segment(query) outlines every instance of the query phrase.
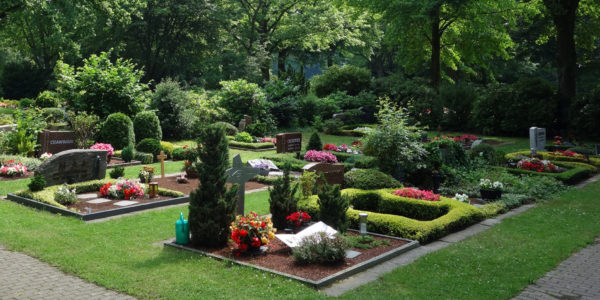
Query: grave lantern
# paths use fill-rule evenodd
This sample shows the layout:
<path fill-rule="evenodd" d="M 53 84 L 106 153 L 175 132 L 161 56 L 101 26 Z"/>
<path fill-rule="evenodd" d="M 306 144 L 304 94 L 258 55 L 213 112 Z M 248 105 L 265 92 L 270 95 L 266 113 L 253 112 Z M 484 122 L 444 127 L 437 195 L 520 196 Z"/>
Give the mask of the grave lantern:
<path fill-rule="evenodd" d="M 156 182 L 151 182 L 149 185 L 149 194 L 150 198 L 153 198 L 158 196 L 158 183 Z"/>
<path fill-rule="evenodd" d="M 359 214 L 360 224 L 360 234 L 363 235 L 367 234 L 367 222 L 368 214 L 366 213 L 361 213 Z"/>

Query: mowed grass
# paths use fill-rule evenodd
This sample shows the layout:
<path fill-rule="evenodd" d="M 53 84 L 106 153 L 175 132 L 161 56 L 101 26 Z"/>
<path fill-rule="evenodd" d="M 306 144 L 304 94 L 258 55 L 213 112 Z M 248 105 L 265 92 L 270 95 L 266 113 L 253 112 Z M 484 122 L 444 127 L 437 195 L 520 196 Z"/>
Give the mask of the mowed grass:
<path fill-rule="evenodd" d="M 374 282 L 349 293 L 344 294 L 343 298 L 354 299 L 381 299 L 383 294 L 390 298 L 423 299 L 505 299 L 515 296 L 524 288 L 553 269 L 562 261 L 578 250 L 594 241 L 595 237 L 600 236 L 600 198 L 600 182 L 596 182 L 582 190 L 573 190 L 556 200 L 540 204 L 536 207 L 515 217 L 508 218 L 491 229 L 446 248 L 427 255 L 404 267 L 397 269 Z"/>

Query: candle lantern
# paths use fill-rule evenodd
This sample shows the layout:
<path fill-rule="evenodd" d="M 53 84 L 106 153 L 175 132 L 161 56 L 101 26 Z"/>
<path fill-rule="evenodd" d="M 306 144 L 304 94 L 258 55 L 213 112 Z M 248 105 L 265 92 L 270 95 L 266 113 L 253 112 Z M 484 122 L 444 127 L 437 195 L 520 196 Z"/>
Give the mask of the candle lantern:
<path fill-rule="evenodd" d="M 367 220 L 368 214 L 366 213 L 361 213 L 359 214 L 360 224 L 360 234 L 363 235 L 367 234 Z"/>
<path fill-rule="evenodd" d="M 149 185 L 149 194 L 150 198 L 153 198 L 158 196 L 158 183 L 156 182 L 151 182 Z"/>

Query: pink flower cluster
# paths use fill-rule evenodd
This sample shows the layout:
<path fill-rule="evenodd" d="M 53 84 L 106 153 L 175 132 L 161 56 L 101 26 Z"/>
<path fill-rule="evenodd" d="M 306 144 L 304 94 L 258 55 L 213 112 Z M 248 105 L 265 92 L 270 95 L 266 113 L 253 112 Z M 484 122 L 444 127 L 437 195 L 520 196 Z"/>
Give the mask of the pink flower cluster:
<path fill-rule="evenodd" d="M 262 137 L 260 141 L 261 143 L 270 142 L 276 145 L 276 138 L 268 137 Z"/>
<path fill-rule="evenodd" d="M 473 141 L 477 140 L 477 136 L 470 134 L 464 134 L 460 137 L 458 136 L 453 139 L 458 142 L 467 141 Z"/>
<path fill-rule="evenodd" d="M 114 152 L 114 149 L 111 144 L 99 143 L 95 143 L 94 145 L 90 147 L 90 149 L 101 150 L 107 150 L 108 152 L 108 156 L 113 156 Z"/>
<path fill-rule="evenodd" d="M 314 162 L 322 162 L 333 163 L 337 163 L 338 161 L 336 156 L 328 152 L 312 150 L 308 150 L 304 156 L 304 160 Z"/>
<path fill-rule="evenodd" d="M 431 191 L 418 190 L 411 188 L 401 188 L 401 189 L 394 191 L 394 195 L 410 198 L 419 199 L 429 201 L 440 201 L 440 195 L 436 194 Z"/>
<path fill-rule="evenodd" d="M 2 165 L 0 168 L 0 176 L 5 177 L 9 177 L 22 176 L 26 174 L 27 172 L 27 167 L 23 165 L 19 161 L 16 165 L 14 160 L 10 160 L 5 162 L 3 160 Z"/>

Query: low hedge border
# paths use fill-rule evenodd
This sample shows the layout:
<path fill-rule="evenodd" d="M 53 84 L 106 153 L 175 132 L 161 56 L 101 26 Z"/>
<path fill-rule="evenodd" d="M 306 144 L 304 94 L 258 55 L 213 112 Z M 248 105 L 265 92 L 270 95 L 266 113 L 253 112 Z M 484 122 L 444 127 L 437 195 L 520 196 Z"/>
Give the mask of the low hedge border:
<path fill-rule="evenodd" d="M 274 144 L 269 142 L 261 143 L 250 143 L 240 142 L 232 140 L 229 141 L 229 146 L 241 148 L 256 149 L 268 149 L 275 148 Z"/>
<path fill-rule="evenodd" d="M 365 168 L 363 169 L 376 168 L 378 165 L 378 161 L 375 157 L 338 152 L 330 152 L 337 157 L 339 162 L 344 164 L 344 172 L 348 172 L 353 168 Z M 270 155 L 265 155 L 261 158 L 266 159 L 273 161 L 276 166 L 281 169 L 286 162 L 290 163 L 292 171 L 296 171 L 301 172 L 303 167 L 310 162 L 299 159 L 289 156 L 283 156 L 279 154 L 274 154 Z M 304 157 L 305 152 L 301 152 L 301 157 Z"/>
<path fill-rule="evenodd" d="M 418 209 L 426 207 L 430 210 L 447 210 L 446 213 L 432 220 L 426 221 L 418 220 L 403 216 L 379 212 L 366 211 L 350 208 L 347 213 L 351 227 L 359 227 L 359 213 L 365 212 L 369 214 L 367 228 L 372 232 L 417 240 L 422 243 L 426 243 L 480 221 L 484 219 L 484 214 L 478 209 L 468 204 L 462 203 L 442 196 L 440 202 L 418 203 L 427 201 L 406 198 L 393 195 L 389 189 L 369 191 L 355 190 L 343 190 L 343 195 L 348 195 L 353 203 L 353 197 L 368 197 L 375 198 L 380 197 L 384 207 L 378 210 L 383 211 L 390 209 L 398 210 L 392 207 L 393 204 L 402 204 L 405 209 L 417 214 Z M 316 195 L 299 201 L 298 208 L 314 216 L 318 216 L 319 210 Z"/>
<path fill-rule="evenodd" d="M 61 185 L 56 185 L 54 186 L 47 187 L 42 190 L 43 191 L 33 192 L 27 189 L 15 192 L 14 194 L 21 197 L 33 199 L 33 200 L 55 206 L 60 208 L 67 209 L 64 205 L 60 204 L 54 200 L 54 194 Z M 81 193 L 95 192 L 99 191 L 102 186 L 109 182 L 115 183 L 117 180 L 95 180 L 89 181 L 68 185 L 69 190 L 75 188 L 78 194 Z M 170 197 L 181 197 L 186 196 L 182 193 L 177 191 L 162 188 L 158 188 L 158 194 L 160 195 Z"/>
<path fill-rule="evenodd" d="M 154 156 L 152 153 L 148 153 L 136 151 L 135 150 L 134 159 L 139 161 L 143 164 L 152 164 L 154 161 Z"/>
<path fill-rule="evenodd" d="M 562 162 L 574 162 L 581 163 L 590 164 L 597 167 L 600 167 L 600 158 L 593 157 L 589 157 L 589 163 L 584 160 L 585 159 L 563 156 L 555 156 L 548 154 L 551 152 L 543 151 L 538 151 L 537 154 L 540 158 L 549 160 L 553 162 L 561 161 Z M 529 157 L 531 152 L 528 150 L 520 151 L 506 154 L 505 157 L 506 159 L 517 160 L 519 159 L 518 156 L 522 156 Z"/>
<path fill-rule="evenodd" d="M 552 162 L 558 166 L 568 168 L 568 170 L 564 172 L 560 173 L 548 173 L 512 168 L 495 167 L 493 168 L 505 170 L 509 172 L 517 175 L 522 174 L 538 176 L 545 176 L 557 179 L 567 184 L 573 184 L 578 182 L 588 177 L 593 173 L 597 172 L 597 167 L 583 163 L 574 162 L 556 161 Z"/>

